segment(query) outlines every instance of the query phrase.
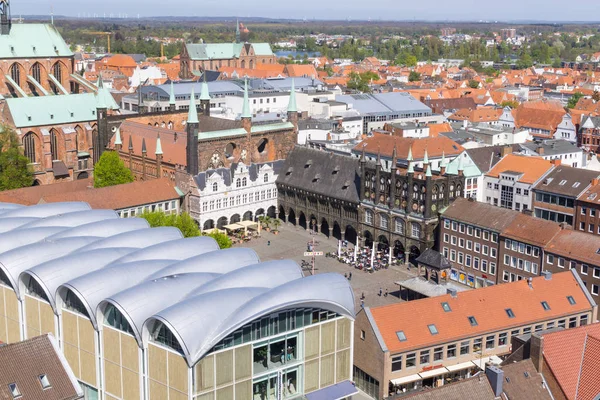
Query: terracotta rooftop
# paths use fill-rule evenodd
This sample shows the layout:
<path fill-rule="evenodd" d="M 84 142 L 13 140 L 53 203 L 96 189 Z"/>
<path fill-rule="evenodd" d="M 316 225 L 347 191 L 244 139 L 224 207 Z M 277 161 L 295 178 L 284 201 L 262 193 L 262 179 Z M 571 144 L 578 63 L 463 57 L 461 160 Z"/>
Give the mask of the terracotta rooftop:
<path fill-rule="evenodd" d="M 504 393 L 507 399 L 539 400 L 553 400 L 553 399 L 544 381 L 542 376 L 536 369 L 531 359 L 526 359 L 521 361 L 508 364 L 501 367 L 504 373 L 504 379 L 502 387 Z"/>
<path fill-rule="evenodd" d="M 570 229 L 563 229 L 554 236 L 546 246 L 545 250 L 554 254 L 563 256 L 567 258 L 575 259 L 590 265 L 600 266 L 600 240 L 598 236 Z"/>
<path fill-rule="evenodd" d="M 0 347 L 0 399 L 11 399 L 16 398 L 26 400 L 71 400 L 83 398 L 83 392 L 66 360 L 58 347 L 58 343 L 50 333 L 34 338 Z M 9 389 L 9 384 L 15 384 L 21 395 L 20 397 L 14 397 Z M 41 376 L 45 374 L 45 382 L 50 386 L 44 389 Z"/>
<path fill-rule="evenodd" d="M 117 210 L 160 202 L 178 199 L 181 197 L 170 180 L 165 178 L 142 181 L 138 181 L 130 183 L 100 188 L 92 188 L 70 193 L 55 194 L 43 197 L 39 203 L 49 203 L 71 201 L 80 201 L 88 203 L 94 209 L 110 209 Z"/>
<path fill-rule="evenodd" d="M 443 213 L 443 217 L 456 220 L 477 226 L 501 232 L 520 214 L 519 212 L 491 205 L 483 202 L 471 201 L 465 198 L 459 197 L 447 207 Z"/>
<path fill-rule="evenodd" d="M 458 121 L 467 120 L 473 123 L 486 122 L 490 122 L 497 121 L 502 114 L 502 109 L 498 109 L 491 107 L 478 107 L 480 108 L 468 109 L 461 109 L 456 111 L 456 112 L 447 118 L 450 120 L 454 120 Z"/>
<path fill-rule="evenodd" d="M 467 399 L 490 400 L 494 400 L 495 396 L 487 378 L 484 376 L 478 376 L 455 382 L 433 389 L 427 390 L 417 393 L 404 396 L 401 399 L 420 400 L 462 400 Z"/>
<path fill-rule="evenodd" d="M 487 176 L 498 178 L 501 173 L 510 171 L 524 173 L 518 181 L 525 183 L 532 184 L 538 180 L 554 166 L 551 162 L 540 157 L 536 157 L 513 154 L 508 154 L 500 160 L 486 175 Z"/>
<path fill-rule="evenodd" d="M 543 356 L 556 380 L 569 400 L 593 400 L 600 391 L 600 353 L 600 323 L 575 328 L 543 335 Z"/>
<path fill-rule="evenodd" d="M 23 188 L 5 191 L 0 192 L 0 202 L 14 203 L 28 206 L 38 204 L 41 198 L 45 196 L 51 196 L 57 194 L 66 194 L 82 190 L 86 190 L 89 186 L 93 186 L 93 182 L 91 178 L 88 179 L 57 183 L 49 185 L 42 185 Z"/>
<path fill-rule="evenodd" d="M 502 234 L 508 238 L 517 240 L 543 247 L 547 245 L 562 229 L 560 225 L 554 222 L 519 213 L 503 231 Z"/>
<path fill-rule="evenodd" d="M 394 147 L 396 147 L 398 160 L 407 160 L 409 149 L 412 148 L 412 154 L 415 161 L 423 160 L 425 151 L 427 148 L 428 158 L 441 158 L 443 152 L 446 157 L 452 157 L 461 153 L 464 149 L 463 147 L 452 140 L 444 136 L 432 137 L 419 139 L 394 136 L 386 134 L 374 133 L 372 137 L 368 137 L 356 146 L 353 150 L 356 154 L 361 154 L 364 145 L 366 145 L 365 152 L 372 156 L 377 155 L 380 150 L 382 157 L 391 158 Z"/>
<path fill-rule="evenodd" d="M 369 309 L 378 330 L 388 350 L 393 354 L 476 336 L 481 336 L 487 333 L 524 325 L 585 311 L 591 309 L 592 305 L 587 297 L 587 291 L 580 286 L 572 270 L 552 275 L 550 280 L 543 277 L 532 278 L 532 289 L 525 280 L 482 288 L 476 290 L 461 292 L 455 297 L 447 295 L 393 304 Z M 432 335 L 427 327 L 432 324 L 436 326 L 438 334 Z M 399 341 L 397 335 L 398 331 L 403 331 L 406 337 L 406 341 Z M 445 312 L 440 303 L 447 302 L 451 308 L 451 312 Z M 472 326 L 467 317 L 474 316 L 478 325 Z M 515 318 L 509 318 L 505 310 L 511 308 Z M 551 308 L 545 311 L 541 301 L 546 301 Z M 572 306 L 566 297 L 571 295 L 576 302 Z"/>

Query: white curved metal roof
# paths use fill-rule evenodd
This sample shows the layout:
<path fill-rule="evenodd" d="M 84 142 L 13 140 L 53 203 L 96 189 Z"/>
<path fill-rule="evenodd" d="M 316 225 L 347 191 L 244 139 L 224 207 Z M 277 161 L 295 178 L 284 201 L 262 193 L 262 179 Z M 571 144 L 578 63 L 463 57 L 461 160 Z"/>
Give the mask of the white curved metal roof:
<path fill-rule="evenodd" d="M 174 240 L 184 238 L 179 229 L 172 227 L 159 227 L 157 228 L 145 228 L 132 231 L 128 231 L 110 236 L 94 242 L 80 249 L 80 251 L 86 251 L 105 248 L 116 247 L 145 247 Z"/>
<path fill-rule="evenodd" d="M 0 202 L 0 210 L 6 211 L 24 207 L 23 205 L 12 203 Z"/>
<path fill-rule="evenodd" d="M 23 229 L 8 231 L 9 232 L 0 233 L 0 253 L 1 253 L 42 240 L 68 229 L 64 227 L 41 227 L 39 228 Z"/>
<path fill-rule="evenodd" d="M 110 219 L 116 219 L 120 217 L 112 210 L 84 210 L 82 211 L 77 211 L 40 218 L 21 226 L 21 229 L 27 228 L 40 227 L 60 226 L 61 227 L 74 227 L 89 223 Z"/>
<path fill-rule="evenodd" d="M 91 208 L 88 203 L 80 202 L 63 202 L 59 203 L 48 203 L 25 207 L 18 207 L 6 213 L 2 214 L 2 218 L 28 217 L 41 218 L 78 211 L 90 210 Z"/>
<path fill-rule="evenodd" d="M 138 230 L 148 228 L 149 226 L 148 222 L 142 218 L 129 218 L 125 219 L 117 218 L 115 219 L 111 219 L 103 220 L 87 223 L 67 229 L 48 237 L 49 240 L 55 240 L 69 237 L 88 236 L 90 231 L 94 232 L 93 236 L 104 237 L 112 236 L 120 233 Z"/>
<path fill-rule="evenodd" d="M 56 301 L 55 297 L 58 287 L 64 283 L 81 276 L 105 267 L 114 261 L 134 251 L 138 251 L 138 248 L 107 248 L 82 252 L 77 252 L 39 264 L 22 272 L 19 277 L 20 293 L 24 293 L 25 276 L 28 275 L 37 280 L 40 285 L 44 290 L 52 308 L 56 312 Z"/>
<path fill-rule="evenodd" d="M 0 215 L 0 233 L 8 232 L 16 229 L 24 225 L 38 220 L 40 218 L 34 217 L 22 217 L 6 218 L 2 215 Z"/>
<path fill-rule="evenodd" d="M 299 307 L 315 307 L 335 312 L 354 320 L 354 296 L 347 279 L 338 274 L 320 274 L 313 276 L 293 280 L 272 288 L 262 287 L 229 288 L 207 292 L 187 299 L 155 314 L 145 322 L 142 335 L 144 341 L 148 341 L 154 321 L 160 321 L 168 327 L 178 339 L 189 367 L 194 365 L 218 342 L 240 327 L 265 315 L 281 310 Z"/>
<path fill-rule="evenodd" d="M 260 259 L 254 250 L 247 248 L 232 248 L 228 249 L 211 251 L 191 257 L 160 270 L 148 277 L 149 280 L 171 275 L 198 272 L 211 272 L 224 274 L 236 269 L 249 265 L 259 263 Z"/>
<path fill-rule="evenodd" d="M 130 254 L 118 261 L 123 263 L 137 261 L 163 259 L 185 260 L 185 259 L 219 249 L 217 242 L 212 237 L 192 237 L 174 241 L 167 243 L 159 243 L 142 251 Z"/>

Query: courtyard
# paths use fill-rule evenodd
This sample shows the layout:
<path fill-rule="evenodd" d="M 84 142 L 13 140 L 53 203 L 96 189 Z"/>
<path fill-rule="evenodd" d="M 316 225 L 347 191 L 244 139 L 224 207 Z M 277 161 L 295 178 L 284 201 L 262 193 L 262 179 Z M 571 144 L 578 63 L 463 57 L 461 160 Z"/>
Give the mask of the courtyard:
<path fill-rule="evenodd" d="M 324 256 L 329 252 L 338 252 L 338 241 L 334 238 L 328 238 L 322 234 L 314 235 L 300 227 L 289 224 L 281 224 L 278 234 L 263 231 L 261 237 L 255 238 L 248 242 L 234 245 L 234 247 L 249 247 L 255 250 L 262 261 L 285 259 L 292 259 L 302 266 L 302 261 L 311 262 L 311 257 L 302 256 L 307 250 L 307 244 L 315 239 L 315 251 L 323 252 L 323 256 L 315 257 L 315 274 L 336 272 L 343 275 L 352 273 L 351 285 L 354 291 L 356 305 L 358 310 L 360 306 L 360 298 L 364 292 L 365 297 L 363 305 L 371 307 L 394 303 L 401 301 L 397 295 L 398 287 L 393 283 L 416 276 L 416 267 L 409 271 L 406 266 L 393 266 L 370 273 L 340 262 L 335 258 Z M 305 276 L 312 274 L 311 268 L 303 268 Z M 384 294 L 388 291 L 388 296 L 379 296 L 380 288 Z"/>

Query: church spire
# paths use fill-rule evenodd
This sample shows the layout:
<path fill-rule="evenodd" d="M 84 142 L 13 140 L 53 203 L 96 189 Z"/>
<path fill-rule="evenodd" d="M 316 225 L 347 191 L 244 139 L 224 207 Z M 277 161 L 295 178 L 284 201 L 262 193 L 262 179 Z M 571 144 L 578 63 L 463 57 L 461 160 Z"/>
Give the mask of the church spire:
<path fill-rule="evenodd" d="M 175 101 L 174 86 L 173 81 L 171 81 L 170 86 L 170 91 L 169 104 L 171 105 L 175 105 Z"/>
<path fill-rule="evenodd" d="M 114 143 L 115 147 L 120 147 L 116 150 L 120 150 L 120 148 L 122 145 L 122 141 L 120 133 L 120 128 L 117 128 L 115 134 L 115 139 Z"/>
<path fill-rule="evenodd" d="M 8 0 L 2 0 L 0 3 L 0 32 L 2 35 L 6 35 L 10 34 L 11 26 L 12 24 L 10 12 L 10 5 Z"/>
<path fill-rule="evenodd" d="M 236 43 L 240 43 L 240 35 L 241 37 L 239 26 L 239 20 L 240 19 L 236 18 L 236 33 L 235 31 L 236 39 Z"/>
<path fill-rule="evenodd" d="M 161 142 L 160 135 L 159 133 L 157 136 L 156 142 L 156 146 L 155 155 L 161 155 L 163 154 Z"/>
<path fill-rule="evenodd" d="M 187 124 L 196 124 L 199 122 L 198 117 L 195 101 L 195 96 L 193 88 L 192 88 L 190 96 L 190 103 L 188 113 Z"/>
<path fill-rule="evenodd" d="M 296 94 L 295 89 L 295 81 L 293 77 L 292 79 L 291 88 L 287 113 L 293 112 L 297 112 Z"/>
<path fill-rule="evenodd" d="M 248 95 L 248 87 L 247 80 L 245 80 L 244 93 L 243 102 L 243 106 L 241 116 L 241 118 L 251 118 Z"/>

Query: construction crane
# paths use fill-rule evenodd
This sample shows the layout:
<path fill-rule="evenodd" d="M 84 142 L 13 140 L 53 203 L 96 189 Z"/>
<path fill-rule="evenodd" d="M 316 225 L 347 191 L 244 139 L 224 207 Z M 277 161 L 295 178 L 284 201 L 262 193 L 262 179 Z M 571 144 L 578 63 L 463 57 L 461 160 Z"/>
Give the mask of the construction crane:
<path fill-rule="evenodd" d="M 107 39 L 107 51 L 110 55 L 111 51 L 110 44 L 110 39 L 112 34 L 111 32 L 91 31 L 85 31 L 82 33 L 86 34 L 95 35 L 106 35 Z"/>

